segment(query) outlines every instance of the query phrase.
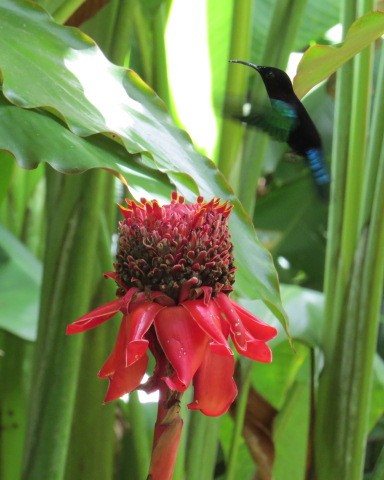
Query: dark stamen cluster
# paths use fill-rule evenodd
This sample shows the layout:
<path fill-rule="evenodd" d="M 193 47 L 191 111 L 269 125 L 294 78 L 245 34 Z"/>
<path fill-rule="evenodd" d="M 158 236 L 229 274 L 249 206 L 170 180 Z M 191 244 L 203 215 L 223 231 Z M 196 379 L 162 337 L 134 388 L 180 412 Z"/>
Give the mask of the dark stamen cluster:
<path fill-rule="evenodd" d="M 175 202 L 162 208 L 153 203 L 144 204 L 144 208 L 136 206 L 123 212 L 126 218 L 120 224 L 120 234 L 117 261 L 115 265 L 116 272 L 126 288 L 137 287 L 141 290 L 151 290 L 160 291 L 177 301 L 183 284 L 192 278 L 197 279 L 193 289 L 203 286 L 211 287 L 214 295 L 221 291 L 230 292 L 234 281 L 235 268 L 227 222 L 229 209 L 217 208 L 215 203 L 188 205 Z"/>

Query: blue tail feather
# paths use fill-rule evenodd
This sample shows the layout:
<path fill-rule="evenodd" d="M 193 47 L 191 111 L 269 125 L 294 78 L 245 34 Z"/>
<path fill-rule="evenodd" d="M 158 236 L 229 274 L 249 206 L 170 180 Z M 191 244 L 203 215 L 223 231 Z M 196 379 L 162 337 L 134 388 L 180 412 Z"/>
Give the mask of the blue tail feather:
<path fill-rule="evenodd" d="M 308 159 L 308 163 L 313 175 L 316 184 L 321 185 L 330 184 L 330 176 L 327 167 L 325 163 L 324 156 L 322 150 L 316 148 L 306 151 L 306 158 Z"/>

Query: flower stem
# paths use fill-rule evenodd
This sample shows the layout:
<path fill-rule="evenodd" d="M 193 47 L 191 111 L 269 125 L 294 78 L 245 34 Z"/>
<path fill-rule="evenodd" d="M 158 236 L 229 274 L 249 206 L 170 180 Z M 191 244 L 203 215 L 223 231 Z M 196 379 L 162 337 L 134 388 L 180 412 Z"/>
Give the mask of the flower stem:
<path fill-rule="evenodd" d="M 176 460 L 183 422 L 179 414 L 180 410 L 180 402 L 182 394 L 180 392 L 172 391 L 163 383 L 160 388 L 159 395 L 158 412 L 154 435 L 153 446 L 150 469 L 148 479 L 153 480 L 171 480 Z"/>

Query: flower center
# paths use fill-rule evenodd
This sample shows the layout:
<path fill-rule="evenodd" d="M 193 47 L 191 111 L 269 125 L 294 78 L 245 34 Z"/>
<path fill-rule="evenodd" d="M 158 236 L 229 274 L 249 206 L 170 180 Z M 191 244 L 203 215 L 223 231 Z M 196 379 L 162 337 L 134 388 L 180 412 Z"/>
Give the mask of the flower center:
<path fill-rule="evenodd" d="M 188 205 L 184 203 L 184 198 L 173 193 L 171 204 L 162 207 L 155 201 L 149 202 L 142 198 L 140 205 L 132 201 L 127 201 L 128 208 L 121 208 L 125 219 L 121 221 L 119 228 L 120 232 L 118 252 L 115 267 L 116 273 L 127 288 L 137 287 L 141 290 L 161 291 L 172 298 L 177 302 L 181 288 L 191 278 L 197 279 L 190 294 L 193 299 L 198 287 L 211 287 L 213 296 L 221 291 L 232 291 L 235 269 L 227 220 L 230 210 L 226 203 L 220 204 L 217 199 L 206 203 L 199 197 L 196 204 Z"/>

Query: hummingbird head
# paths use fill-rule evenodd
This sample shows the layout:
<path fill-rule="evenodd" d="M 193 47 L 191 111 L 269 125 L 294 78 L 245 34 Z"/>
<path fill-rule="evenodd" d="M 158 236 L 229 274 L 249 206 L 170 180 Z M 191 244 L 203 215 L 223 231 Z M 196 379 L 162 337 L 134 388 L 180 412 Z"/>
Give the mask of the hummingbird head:
<path fill-rule="evenodd" d="M 280 99 L 290 95 L 293 93 L 293 88 L 292 83 L 288 75 L 282 70 L 275 67 L 261 66 L 248 62 L 237 60 L 230 60 L 231 63 L 240 63 L 250 67 L 256 70 L 260 75 L 266 88 L 268 94 L 270 98 Z"/>

